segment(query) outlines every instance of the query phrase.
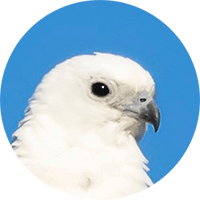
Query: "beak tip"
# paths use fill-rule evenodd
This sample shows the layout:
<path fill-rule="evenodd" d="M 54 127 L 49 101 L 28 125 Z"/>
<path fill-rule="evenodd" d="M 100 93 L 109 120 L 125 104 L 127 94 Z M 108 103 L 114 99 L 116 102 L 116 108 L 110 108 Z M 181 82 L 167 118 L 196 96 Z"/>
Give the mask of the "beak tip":
<path fill-rule="evenodd" d="M 158 130 L 160 125 L 160 111 L 158 110 L 157 109 L 158 117 L 156 117 L 155 121 L 153 123 L 155 134 Z"/>
<path fill-rule="evenodd" d="M 154 127 L 155 134 L 156 132 L 157 134 L 158 128 L 159 127 Z"/>

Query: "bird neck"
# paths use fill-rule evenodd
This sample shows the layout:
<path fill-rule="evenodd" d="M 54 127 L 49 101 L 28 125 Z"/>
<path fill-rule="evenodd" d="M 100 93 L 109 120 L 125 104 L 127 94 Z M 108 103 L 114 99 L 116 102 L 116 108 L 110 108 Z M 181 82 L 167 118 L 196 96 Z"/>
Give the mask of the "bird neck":
<path fill-rule="evenodd" d="M 72 126 L 69 124 L 63 126 L 57 123 L 48 113 L 46 114 L 37 111 L 34 115 L 28 115 L 24 120 L 24 124 L 14 134 L 18 139 L 13 145 L 17 147 L 16 152 L 20 149 L 24 151 L 30 157 L 38 157 L 43 158 L 48 157 L 55 156 L 70 148 L 77 147 L 83 149 L 100 150 L 111 146 L 115 148 L 122 149 L 127 149 L 134 148 L 134 151 L 140 152 L 134 137 L 129 133 L 131 132 L 125 129 L 130 122 L 126 120 L 118 121 L 111 121 L 103 123 L 93 127 L 85 125 L 77 126 Z M 21 150 L 20 154 L 23 152 Z"/>

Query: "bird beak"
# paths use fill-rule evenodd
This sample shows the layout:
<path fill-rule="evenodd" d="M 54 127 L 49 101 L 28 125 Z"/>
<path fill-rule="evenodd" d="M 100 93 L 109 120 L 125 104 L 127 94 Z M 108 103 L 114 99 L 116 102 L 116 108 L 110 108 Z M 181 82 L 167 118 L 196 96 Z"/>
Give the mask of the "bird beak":
<path fill-rule="evenodd" d="M 133 98 L 131 104 L 128 104 L 124 105 L 124 110 L 127 115 L 131 117 L 133 117 L 139 120 L 147 123 L 151 123 L 154 127 L 155 132 L 157 132 L 160 124 L 160 113 L 158 108 L 149 92 L 145 91 L 138 96 L 140 97 Z"/>
<path fill-rule="evenodd" d="M 139 116 L 139 120 L 140 119 L 148 123 L 149 123 L 153 124 L 155 132 L 155 134 L 158 130 L 160 123 L 160 114 L 159 110 L 156 105 L 154 101 L 151 101 L 151 102 L 147 104 L 146 108 L 143 108 L 140 112 L 138 116 Z"/>

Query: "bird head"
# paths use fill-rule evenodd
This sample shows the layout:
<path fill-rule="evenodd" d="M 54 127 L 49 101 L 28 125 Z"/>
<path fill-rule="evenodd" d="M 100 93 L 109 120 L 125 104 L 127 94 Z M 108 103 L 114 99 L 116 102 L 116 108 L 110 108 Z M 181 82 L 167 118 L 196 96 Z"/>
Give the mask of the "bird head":
<path fill-rule="evenodd" d="M 128 131 L 135 137 L 137 141 L 142 137 L 146 129 L 146 124 L 149 123 L 153 124 L 156 133 L 158 129 L 160 120 L 159 111 L 154 101 L 155 88 L 155 84 L 149 72 L 145 70 L 137 63 L 130 59 L 121 56 L 104 53 L 96 53 L 93 55 L 84 55 L 76 56 L 59 64 L 46 75 L 39 86 L 37 88 L 34 97 L 37 101 L 37 106 L 32 105 L 32 112 L 38 113 L 45 112 L 63 127 L 75 129 L 81 128 L 81 135 L 87 130 L 97 129 L 98 127 L 102 129 L 109 124 L 109 126 L 114 126 Z"/>

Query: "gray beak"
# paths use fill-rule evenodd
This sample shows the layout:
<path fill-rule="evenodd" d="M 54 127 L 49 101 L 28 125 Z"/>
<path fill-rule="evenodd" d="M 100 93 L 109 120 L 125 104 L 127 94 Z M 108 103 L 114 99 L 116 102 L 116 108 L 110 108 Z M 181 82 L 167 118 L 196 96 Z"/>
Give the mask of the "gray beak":
<path fill-rule="evenodd" d="M 160 114 L 159 110 L 156 105 L 150 93 L 146 91 L 143 91 L 138 97 L 134 97 L 131 101 L 132 101 L 131 104 L 122 105 L 124 106 L 124 110 L 126 113 L 128 115 L 144 122 L 151 123 L 154 127 L 155 132 L 157 132 L 160 124 Z"/>
<path fill-rule="evenodd" d="M 142 109 L 139 114 L 139 119 L 140 119 L 148 123 L 149 123 L 153 124 L 155 132 L 157 132 L 160 124 L 160 114 L 159 110 L 156 105 L 154 101 L 151 101 L 151 102 L 147 104 L 146 108 Z"/>

